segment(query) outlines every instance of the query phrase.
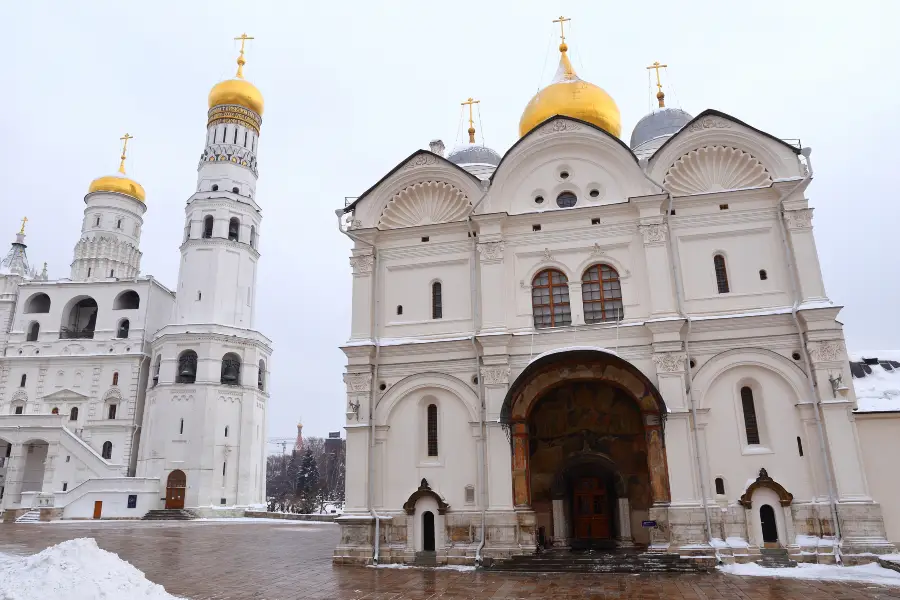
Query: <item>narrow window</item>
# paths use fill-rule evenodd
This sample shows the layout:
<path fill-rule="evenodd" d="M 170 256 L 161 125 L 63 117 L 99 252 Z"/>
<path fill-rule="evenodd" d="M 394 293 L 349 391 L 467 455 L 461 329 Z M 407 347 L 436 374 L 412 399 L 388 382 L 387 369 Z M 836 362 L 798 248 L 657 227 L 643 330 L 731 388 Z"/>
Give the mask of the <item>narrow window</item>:
<path fill-rule="evenodd" d="M 108 419 L 114 419 L 116 418 L 117 406 L 116 404 L 110 404 L 108 408 Z"/>
<path fill-rule="evenodd" d="M 37 341 L 39 335 L 40 327 L 39 323 L 35 322 L 30 326 L 27 338 L 27 341 Z"/>
<path fill-rule="evenodd" d="M 25 387 L 27 376 L 26 374 L 22 374 L 20 380 L 20 386 L 18 387 Z"/>
<path fill-rule="evenodd" d="M 70 412 L 70 416 L 69 420 L 72 421 L 77 421 L 78 417 L 78 409 L 77 407 L 73 407 Z"/>
<path fill-rule="evenodd" d="M 758 445 L 760 442 L 757 419 L 754 402 L 753 393 L 750 387 L 744 386 L 740 390 L 744 418 L 747 441 L 748 445 Z"/>
<path fill-rule="evenodd" d="M 100 226 L 101 218 L 100 216 L 97 216 L 95 222 L 95 226 Z"/>
<path fill-rule="evenodd" d="M 118 220 L 117 221 L 117 227 L 118 229 L 122 229 L 122 220 L 120 219 Z"/>
<path fill-rule="evenodd" d="M 67 482 L 63 482 L 62 487 L 62 491 L 67 491 Z"/>
<path fill-rule="evenodd" d="M 258 366 L 258 390 L 265 391 L 265 386 L 266 366 L 263 360 L 260 360 Z"/>
<path fill-rule="evenodd" d="M 717 284 L 718 289 L 718 293 L 729 293 L 729 285 L 724 255 L 718 254 L 714 258 L 714 265 Z"/>
<path fill-rule="evenodd" d="M 725 493 L 724 479 L 720 477 L 715 479 L 715 486 L 716 494 L 720 495 L 724 495 Z"/>
<path fill-rule="evenodd" d="M 157 355 L 155 361 L 154 371 L 153 378 L 153 388 L 158 384 L 159 380 L 161 364 L 161 355 Z"/>
<path fill-rule="evenodd" d="M 87 276 L 90 277 L 92 272 L 92 268 L 89 267 L 88 269 Z"/>
<path fill-rule="evenodd" d="M 247 147 L 248 136 L 248 132 L 246 130 L 245 133 L 243 145 L 245 147 Z"/>
<path fill-rule="evenodd" d="M 203 292 L 199 291 L 197 293 L 197 301 L 200 301 L 202 298 L 202 293 Z"/>
<path fill-rule="evenodd" d="M 759 276 L 760 280 L 767 280 L 767 271 L 763 269 L 762 269 L 760 270 L 759 271 Z"/>
<path fill-rule="evenodd" d="M 582 280 L 582 296 L 585 322 L 589 324 L 602 322 L 622 320 L 623 308 L 620 280 L 617 271 L 608 265 L 602 264 L 592 266 L 583 273 Z"/>
<path fill-rule="evenodd" d="M 432 319 L 442 319 L 442 286 L 440 282 L 434 282 L 432 285 Z"/>
<path fill-rule="evenodd" d="M 430 404 L 427 408 L 427 433 L 428 457 L 434 457 L 438 456 L 438 444 L 437 413 L 437 406 L 434 404 Z"/>
<path fill-rule="evenodd" d="M 212 237 L 213 229 L 214 219 L 212 215 L 207 215 L 204 219 L 204 227 L 202 237 L 207 239 Z"/>
<path fill-rule="evenodd" d="M 396 309 L 396 314 L 398 315 L 402 315 L 403 313 L 403 309 L 402 305 L 398 305 Z"/>
<path fill-rule="evenodd" d="M 21 406 L 17 406 L 16 408 L 15 406 L 15 410 L 14 414 L 19 415 L 23 414 L 23 408 L 25 408 Z"/>
<path fill-rule="evenodd" d="M 119 324 L 117 331 L 117 338 L 123 339 L 128 337 L 130 328 L 130 323 L 128 319 L 123 319 Z"/>
<path fill-rule="evenodd" d="M 218 191 L 218 186 L 217 184 L 213 184 L 211 187 L 211 190 L 214 191 Z"/>
<path fill-rule="evenodd" d="M 114 372 L 112 380 L 112 385 L 114 386 L 118 385 L 119 374 L 118 372 Z"/>
<path fill-rule="evenodd" d="M 108 277 L 113 278 L 114 276 L 114 270 L 111 270 L 110 272 L 110 276 Z"/>
<path fill-rule="evenodd" d="M 105 441 L 102 447 L 102 458 L 109 460 L 111 459 L 112 449 L 112 443 L 109 441 Z"/>
<path fill-rule="evenodd" d="M 227 462 L 223 462 L 223 465 L 222 474 L 224 478 L 226 470 Z"/>
<path fill-rule="evenodd" d="M 184 420 L 182 417 L 180 420 L 179 434 L 183 434 L 184 426 Z"/>
<path fill-rule="evenodd" d="M 251 224 L 250 233 L 250 244 L 251 248 L 256 248 L 256 233 L 255 226 Z"/>
<path fill-rule="evenodd" d="M 566 275 L 556 269 L 548 269 L 538 273 L 532 281 L 532 300 L 534 327 L 539 328 L 566 326 L 571 324 L 571 312 L 569 297 L 568 281 Z"/>
<path fill-rule="evenodd" d="M 229 222 L 228 239 L 232 241 L 239 241 L 240 221 L 236 218 L 232 217 Z"/>
<path fill-rule="evenodd" d="M 797 435 L 796 441 L 797 439 L 798 452 L 800 457 L 803 457 L 804 455 L 801 437 Z"/>
<path fill-rule="evenodd" d="M 225 426 L 224 433 L 224 437 L 228 438 L 229 428 L 228 426 L 227 426 Z"/>

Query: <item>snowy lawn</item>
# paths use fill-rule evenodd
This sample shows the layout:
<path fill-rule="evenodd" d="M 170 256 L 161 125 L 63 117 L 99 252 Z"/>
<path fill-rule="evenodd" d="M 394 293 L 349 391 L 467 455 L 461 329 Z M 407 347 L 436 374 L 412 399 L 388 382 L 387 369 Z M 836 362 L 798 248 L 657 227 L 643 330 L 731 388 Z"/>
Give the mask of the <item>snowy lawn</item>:
<path fill-rule="evenodd" d="M 746 576 L 774 577 L 831 581 L 847 581 L 862 582 L 883 585 L 900 586 L 900 573 L 882 567 L 876 563 L 849 567 L 799 563 L 796 568 L 765 568 L 755 563 L 724 565 L 716 568 L 722 572 L 733 575 Z"/>
<path fill-rule="evenodd" d="M 113 553 L 100 549 L 93 538 L 77 538 L 50 547 L 35 555 L 24 557 L 6 555 L 0 556 L 0 600 L 177 600 L 178 597 L 168 594 L 163 587 L 148 580 L 142 572 Z"/>

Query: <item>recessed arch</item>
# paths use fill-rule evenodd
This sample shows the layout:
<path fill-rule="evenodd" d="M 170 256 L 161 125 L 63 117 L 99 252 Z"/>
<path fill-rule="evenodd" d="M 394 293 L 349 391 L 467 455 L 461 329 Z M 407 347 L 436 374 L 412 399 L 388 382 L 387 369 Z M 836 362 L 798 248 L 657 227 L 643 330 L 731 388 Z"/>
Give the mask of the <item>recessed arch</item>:
<path fill-rule="evenodd" d="M 34 294 L 27 299 L 25 303 L 24 314 L 42 313 L 49 313 L 51 305 L 51 299 L 46 293 L 40 292 Z"/>
<path fill-rule="evenodd" d="M 60 332 L 60 339 L 93 339 L 98 311 L 98 305 L 95 299 L 86 295 L 81 295 L 73 298 L 66 304 L 62 314 L 62 322 Z"/>
<path fill-rule="evenodd" d="M 778 496 L 781 506 L 785 507 L 792 505 L 793 495 L 786 490 L 782 485 L 770 477 L 765 468 L 761 468 L 757 479 L 750 484 L 738 502 L 745 508 L 749 509 L 753 507 L 752 500 L 753 492 L 760 488 L 768 488 L 775 492 Z"/>
<path fill-rule="evenodd" d="M 36 321 L 32 321 L 29 325 L 27 331 L 26 341 L 38 341 L 40 330 L 40 324 Z"/>
<path fill-rule="evenodd" d="M 374 413 L 374 418 L 377 425 L 387 425 L 392 412 L 401 401 L 413 393 L 431 389 L 440 389 L 448 392 L 462 403 L 468 414 L 470 423 L 478 421 L 478 410 L 479 402 L 477 396 L 471 387 L 458 378 L 446 374 L 433 372 L 427 372 L 406 377 L 390 387 L 386 393 L 377 401 Z"/>
<path fill-rule="evenodd" d="M 717 379 L 726 372 L 734 368 L 745 366 L 759 367 L 779 376 L 790 385 L 798 402 L 802 402 L 806 395 L 806 375 L 799 366 L 787 358 L 770 350 L 759 348 L 739 348 L 725 351 L 712 357 L 700 367 L 694 377 L 693 391 L 699 408 L 709 408 L 706 397 L 706 393 Z"/>
<path fill-rule="evenodd" d="M 113 303 L 113 310 L 132 310 L 140 308 L 140 296 L 135 290 L 126 290 L 117 295 Z"/>

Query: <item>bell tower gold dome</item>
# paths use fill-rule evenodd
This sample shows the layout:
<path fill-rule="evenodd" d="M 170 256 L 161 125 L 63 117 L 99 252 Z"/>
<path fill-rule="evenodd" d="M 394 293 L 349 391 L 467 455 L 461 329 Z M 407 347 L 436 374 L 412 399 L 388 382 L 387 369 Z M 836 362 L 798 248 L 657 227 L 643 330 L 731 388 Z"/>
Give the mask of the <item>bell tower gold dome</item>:
<path fill-rule="evenodd" d="M 243 67 L 246 63 L 244 56 L 244 44 L 246 40 L 255 38 L 243 34 L 235 40 L 241 40 L 241 47 L 240 54 L 237 60 L 238 68 L 235 78 L 222 81 L 215 85 L 210 92 L 208 99 L 208 105 L 210 109 L 216 106 L 227 105 L 237 105 L 248 109 L 262 117 L 264 109 L 264 100 L 260 91 L 251 83 L 245 80 L 243 74 Z"/>
<path fill-rule="evenodd" d="M 619 109 L 612 98 L 600 87 L 580 79 L 574 71 L 567 54 L 568 48 L 564 41 L 558 46 L 561 54 L 559 67 L 552 83 L 539 91 L 526 106 L 519 123 L 519 136 L 523 136 L 547 119 L 558 115 L 572 117 L 592 124 L 619 138 L 621 131 L 621 121 Z"/>
<path fill-rule="evenodd" d="M 144 188 L 138 183 L 132 179 L 126 176 L 125 168 L 125 164 L 127 145 L 127 141 L 134 138 L 127 133 L 120 139 L 124 141 L 122 153 L 120 160 L 120 165 L 117 173 L 99 177 L 93 180 L 89 187 L 88 193 L 103 192 L 124 194 L 133 198 L 143 203 L 147 200 Z"/>

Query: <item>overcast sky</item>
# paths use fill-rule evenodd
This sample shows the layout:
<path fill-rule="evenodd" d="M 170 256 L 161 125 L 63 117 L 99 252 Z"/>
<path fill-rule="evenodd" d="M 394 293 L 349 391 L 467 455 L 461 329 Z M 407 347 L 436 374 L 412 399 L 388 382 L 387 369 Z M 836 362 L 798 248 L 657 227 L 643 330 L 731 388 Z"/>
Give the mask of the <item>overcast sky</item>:
<path fill-rule="evenodd" d="M 460 102 L 470 95 L 481 100 L 481 140 L 502 153 L 517 139 L 517 122 L 526 103 L 557 67 L 557 27 L 550 22 L 561 13 L 572 18 L 568 42 L 578 75 L 606 89 L 621 108 L 624 140 L 648 108 L 651 95 L 645 66 L 657 60 L 671 65 L 663 75 L 669 104 L 695 114 L 714 107 L 780 138 L 798 138 L 813 149 L 814 182 L 808 193 L 816 212 L 815 232 L 827 289 L 832 300 L 846 306 L 841 315 L 850 349 L 900 348 L 899 281 L 895 247 L 898 228 L 897 152 L 900 79 L 897 75 L 899 3 L 891 1 L 645 1 L 335 2 L 158 1 L 137 3 L 114 1 L 50 2 L 33 0 L 5 4 L 3 52 L 5 90 L 0 95 L 0 125 L 9 144 L 0 167 L 4 189 L 0 211 L 0 243 L 11 241 L 22 216 L 28 215 L 28 253 L 33 263 L 48 262 L 51 278 L 67 277 L 82 218 L 83 197 L 92 178 L 116 170 L 122 133 L 132 133 L 127 170 L 147 191 L 142 270 L 175 289 L 185 202 L 195 189 L 197 163 L 204 146 L 208 91 L 217 81 L 234 75 L 238 44 L 231 39 L 244 31 L 257 38 L 248 44 L 246 74 L 267 100 L 260 142 L 257 199 L 263 209 L 256 327 L 275 341 L 268 436 L 292 436 L 301 417 L 308 436 L 341 429 L 345 402 L 341 345 L 349 335 L 350 290 L 349 241 L 337 232 L 333 210 L 369 187 L 408 154 L 439 136 L 451 148 L 460 138 Z"/>

